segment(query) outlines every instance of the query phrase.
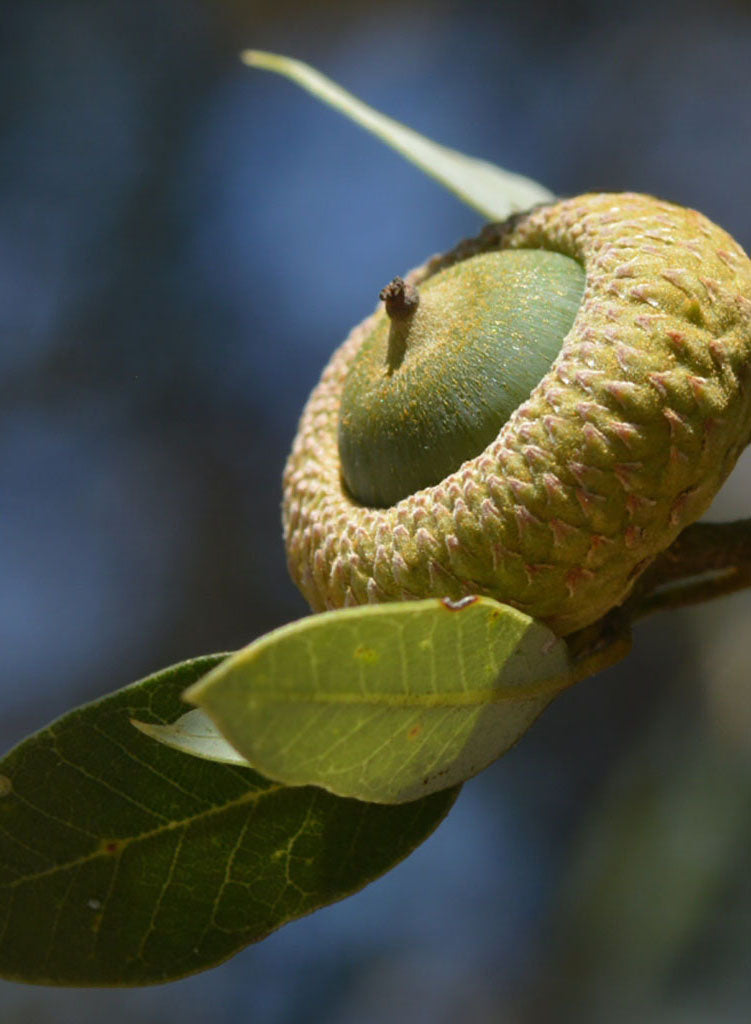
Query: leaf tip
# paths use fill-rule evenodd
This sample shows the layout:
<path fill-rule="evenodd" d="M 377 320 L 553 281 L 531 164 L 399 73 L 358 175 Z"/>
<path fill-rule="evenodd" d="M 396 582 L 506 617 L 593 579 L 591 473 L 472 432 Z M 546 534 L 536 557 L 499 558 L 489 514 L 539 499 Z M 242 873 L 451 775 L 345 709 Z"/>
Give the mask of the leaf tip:
<path fill-rule="evenodd" d="M 202 679 L 191 685 L 181 693 L 181 700 L 186 703 L 197 707 L 201 707 L 201 696 L 204 689 L 204 679 Z"/>
<path fill-rule="evenodd" d="M 241 61 L 248 66 L 253 67 L 257 66 L 259 59 L 263 57 L 263 52 L 252 49 L 248 49 L 241 51 L 240 56 Z"/>
<path fill-rule="evenodd" d="M 291 59 L 270 52 L 253 49 L 247 49 L 240 52 L 240 59 L 246 66 L 261 69 L 282 72 L 285 64 L 291 63 Z"/>
<path fill-rule="evenodd" d="M 206 695 L 218 678 L 226 676 L 226 662 L 221 665 L 215 666 L 188 686 L 180 695 L 182 701 L 193 706 L 205 709 L 207 704 Z M 228 657 L 227 661 L 235 664 L 237 660 L 237 655 L 247 652 L 247 648 Z M 224 670 L 220 673 L 215 670 L 221 667 Z"/>
<path fill-rule="evenodd" d="M 148 723 L 143 722 L 134 718 L 129 718 L 130 725 L 143 734 L 148 736 L 154 739 L 153 731 L 154 727 Z"/>

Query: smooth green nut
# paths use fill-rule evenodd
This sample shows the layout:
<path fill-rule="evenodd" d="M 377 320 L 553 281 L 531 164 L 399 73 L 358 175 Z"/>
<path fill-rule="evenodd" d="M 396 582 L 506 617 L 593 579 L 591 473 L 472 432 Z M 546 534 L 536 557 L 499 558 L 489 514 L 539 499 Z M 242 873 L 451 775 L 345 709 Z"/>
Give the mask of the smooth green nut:
<path fill-rule="evenodd" d="M 285 472 L 283 517 L 290 572 L 315 611 L 370 602 L 480 593 L 517 607 L 565 635 L 594 621 L 622 601 L 643 569 L 705 510 L 751 436 L 751 263 L 737 242 L 697 212 L 636 194 L 591 194 L 547 206 L 495 226 L 407 276 L 407 287 L 419 289 L 419 304 L 405 315 L 417 319 L 424 300 L 426 327 L 413 338 L 394 336 L 383 308 L 354 330 L 332 359 L 307 404 Z M 583 268 L 586 282 L 580 302 L 574 285 L 563 289 L 570 320 L 555 313 L 558 285 L 535 297 L 535 311 L 510 309 L 505 288 L 482 263 L 519 250 L 532 261 L 527 276 L 533 277 L 552 252 Z M 358 408 L 384 404 L 367 396 L 379 374 L 397 378 L 410 363 L 410 345 L 426 351 L 421 366 L 384 420 Z M 565 337 L 550 333 L 530 356 L 528 335 L 515 369 L 508 365 L 502 348 L 514 331 L 507 326 L 529 313 L 529 323 L 556 320 Z M 450 282 L 443 323 L 428 300 Z M 483 380 L 472 382 L 473 372 L 491 379 L 499 365 L 498 393 Z M 442 409 L 437 418 L 424 412 L 438 393 Z M 534 289 L 527 280 L 521 286 L 522 306 Z M 378 455 L 368 469 L 368 441 Z M 496 339 L 500 355 L 487 342 Z"/>
<path fill-rule="evenodd" d="M 480 454 L 495 438 L 506 421 L 549 370 L 574 320 L 583 296 L 585 280 L 583 266 L 569 257 L 543 250 L 499 250 L 477 255 L 431 276 L 420 289 L 410 288 L 410 302 L 404 301 L 405 285 L 398 277 L 383 293 L 387 305 L 353 361 L 346 378 L 340 407 L 338 440 L 343 479 L 350 494 L 363 505 L 386 507 L 418 490 L 437 484 L 464 462 Z"/>

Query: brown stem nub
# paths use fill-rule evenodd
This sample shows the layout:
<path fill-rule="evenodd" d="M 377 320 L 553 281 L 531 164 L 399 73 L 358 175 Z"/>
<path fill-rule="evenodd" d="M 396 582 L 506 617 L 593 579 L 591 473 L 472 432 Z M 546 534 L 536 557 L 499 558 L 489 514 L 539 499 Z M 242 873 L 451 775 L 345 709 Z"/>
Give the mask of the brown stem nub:
<path fill-rule="evenodd" d="M 380 298 L 385 304 L 386 312 L 391 320 L 403 320 L 411 316 L 417 309 L 420 299 L 419 293 L 416 287 L 406 282 L 402 278 L 397 276 L 380 293 Z"/>

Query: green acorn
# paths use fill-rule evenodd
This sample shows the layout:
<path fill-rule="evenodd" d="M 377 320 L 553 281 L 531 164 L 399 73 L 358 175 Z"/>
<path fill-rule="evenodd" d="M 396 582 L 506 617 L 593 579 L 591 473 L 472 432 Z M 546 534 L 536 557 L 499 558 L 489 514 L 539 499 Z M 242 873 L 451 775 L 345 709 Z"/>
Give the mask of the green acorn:
<path fill-rule="evenodd" d="M 591 194 L 545 206 L 495 226 L 387 287 L 382 308 L 354 330 L 331 360 L 304 411 L 284 479 L 284 526 L 290 572 L 314 610 L 430 596 L 489 595 L 544 621 L 562 636 L 592 623 L 622 601 L 644 568 L 705 510 L 751 436 L 751 262 L 733 238 L 695 211 L 636 194 Z"/>
<path fill-rule="evenodd" d="M 542 250 L 498 250 L 473 256 L 430 277 L 419 290 L 398 277 L 381 293 L 387 316 L 381 316 L 354 359 L 345 382 L 339 418 L 339 448 L 343 478 L 349 493 L 364 505 L 387 507 L 416 491 L 438 483 L 469 458 L 479 455 L 494 439 L 519 404 L 550 369 L 581 305 L 585 278 L 582 266 L 570 257 Z"/>

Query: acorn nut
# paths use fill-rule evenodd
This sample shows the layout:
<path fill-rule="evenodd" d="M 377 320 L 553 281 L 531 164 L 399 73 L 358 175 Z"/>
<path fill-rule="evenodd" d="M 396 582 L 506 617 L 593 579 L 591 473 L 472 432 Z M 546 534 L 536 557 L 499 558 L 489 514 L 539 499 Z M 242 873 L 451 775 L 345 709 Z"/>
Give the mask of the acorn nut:
<path fill-rule="evenodd" d="M 732 237 L 693 210 L 637 194 L 591 194 L 545 206 L 493 226 L 383 289 L 383 306 L 353 331 L 333 357 L 306 405 L 284 478 L 283 525 L 291 574 L 314 610 L 422 597 L 485 594 L 542 619 L 561 636 L 592 623 L 622 601 L 643 569 L 706 509 L 751 435 L 751 262 Z"/>

